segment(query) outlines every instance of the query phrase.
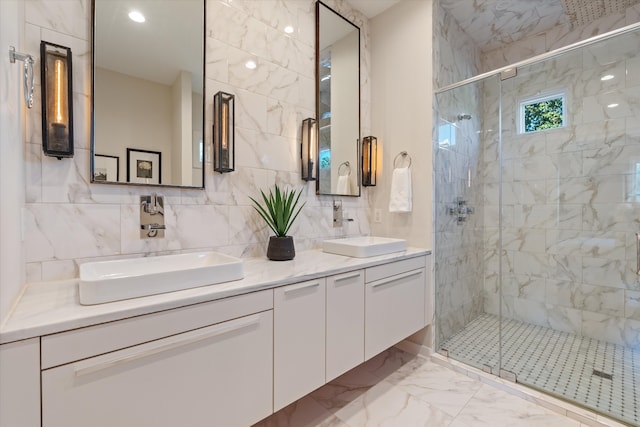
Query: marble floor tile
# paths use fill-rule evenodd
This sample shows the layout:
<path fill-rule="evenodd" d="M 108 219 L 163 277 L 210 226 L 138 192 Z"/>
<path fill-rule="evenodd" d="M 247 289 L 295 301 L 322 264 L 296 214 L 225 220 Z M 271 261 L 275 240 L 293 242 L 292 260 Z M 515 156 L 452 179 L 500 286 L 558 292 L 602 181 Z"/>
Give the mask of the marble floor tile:
<path fill-rule="evenodd" d="M 364 394 L 336 412 L 336 416 L 352 427 L 395 427 L 399 426 L 406 427 L 416 426 L 443 427 L 451 425 L 453 418 L 441 410 L 427 403 L 391 384 L 383 380 Z"/>
<path fill-rule="evenodd" d="M 350 427 L 333 414 L 325 409 L 308 395 L 284 408 L 256 424 L 252 427 Z"/>
<path fill-rule="evenodd" d="M 465 406 L 450 427 L 460 427 L 464 426 L 473 427 L 525 426 L 566 427 L 572 426 L 579 427 L 580 423 L 563 416 L 530 402 L 488 385 L 483 385 Z"/>
<path fill-rule="evenodd" d="M 473 427 L 477 426 L 506 427 L 537 427 L 581 427 L 580 422 L 561 415 L 535 403 L 499 389 L 434 362 L 429 358 L 413 355 L 395 348 L 391 348 L 334 380 L 255 425 L 254 427 L 300 427 L 323 426 L 352 427 L 408 427 L 415 426 L 438 427 Z"/>
<path fill-rule="evenodd" d="M 396 385 L 400 389 L 440 409 L 453 417 L 457 416 L 460 412 L 482 386 L 480 382 L 442 366 L 431 363 L 422 363 L 414 370 L 407 374 L 399 372 L 390 376 L 387 381 Z"/>

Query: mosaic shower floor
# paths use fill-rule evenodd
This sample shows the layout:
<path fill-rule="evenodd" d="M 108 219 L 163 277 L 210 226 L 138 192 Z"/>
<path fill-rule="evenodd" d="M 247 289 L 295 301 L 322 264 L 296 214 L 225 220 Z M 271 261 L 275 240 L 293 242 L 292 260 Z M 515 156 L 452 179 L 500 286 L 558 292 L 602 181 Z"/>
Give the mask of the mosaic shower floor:
<path fill-rule="evenodd" d="M 627 423 L 640 426 L 640 352 L 625 347 L 504 318 L 502 323 L 503 343 L 503 369 L 517 374 L 517 383 L 522 383 L 597 410 Z M 499 375 L 499 319 L 496 315 L 482 314 L 440 347 L 447 350 L 449 357 Z"/>

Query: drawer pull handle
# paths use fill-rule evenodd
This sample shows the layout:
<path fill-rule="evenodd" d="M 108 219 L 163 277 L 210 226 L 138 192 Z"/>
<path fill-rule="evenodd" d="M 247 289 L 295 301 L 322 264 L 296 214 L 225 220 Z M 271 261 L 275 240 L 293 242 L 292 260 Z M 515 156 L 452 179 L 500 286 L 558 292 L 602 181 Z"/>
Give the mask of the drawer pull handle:
<path fill-rule="evenodd" d="M 284 294 L 310 288 L 317 287 L 320 285 L 320 282 L 313 282 L 315 283 L 304 284 L 298 285 L 300 286 L 291 287 L 285 290 Z"/>
<path fill-rule="evenodd" d="M 250 316 L 226 322 L 222 325 L 215 325 L 189 332 L 183 333 L 178 336 L 169 337 L 161 340 L 163 342 L 153 342 L 141 345 L 137 348 L 129 351 L 124 350 L 128 354 L 117 354 L 110 356 L 105 356 L 99 357 L 99 360 L 90 360 L 74 363 L 75 376 L 80 376 L 90 374 L 105 369 L 140 359 L 207 339 L 216 336 L 239 330 L 255 324 L 260 321 L 260 313 Z"/>
<path fill-rule="evenodd" d="M 350 275 L 341 277 L 334 279 L 334 281 L 335 283 L 351 279 L 359 277 L 362 274 L 360 273 L 356 273 Z"/>
<path fill-rule="evenodd" d="M 414 276 L 419 275 L 423 273 L 423 270 L 417 270 L 415 271 L 409 272 L 394 276 L 387 279 L 385 279 L 373 284 L 372 287 L 373 288 L 385 285 L 399 280 L 405 278 Z"/>
<path fill-rule="evenodd" d="M 640 233 L 636 233 L 636 240 L 637 260 L 637 274 L 639 274 L 640 276 Z"/>

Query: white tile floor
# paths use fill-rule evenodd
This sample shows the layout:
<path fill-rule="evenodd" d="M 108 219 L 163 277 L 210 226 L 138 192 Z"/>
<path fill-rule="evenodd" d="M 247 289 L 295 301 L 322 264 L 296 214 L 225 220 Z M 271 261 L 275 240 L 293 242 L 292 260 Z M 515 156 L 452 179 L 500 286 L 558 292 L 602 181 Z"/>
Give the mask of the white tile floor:
<path fill-rule="evenodd" d="M 640 425 L 640 352 L 621 346 L 504 318 L 502 325 L 502 368 L 516 374 L 517 381 L 573 401 L 633 425 Z M 498 346 L 500 320 L 496 315 L 484 314 L 468 324 L 465 329 L 441 345 L 449 351 L 449 357 L 459 360 L 479 368 L 491 369 L 493 374 L 499 374 Z"/>
<path fill-rule="evenodd" d="M 458 427 L 488 426 L 493 427 L 510 426 L 569 426 L 580 427 L 584 424 L 492 386 L 462 374 L 422 356 L 415 356 L 392 348 L 260 422 L 253 427 L 300 427 L 323 426 L 354 427 L 379 426 L 399 427 L 422 426 L 437 427 L 441 426 Z"/>

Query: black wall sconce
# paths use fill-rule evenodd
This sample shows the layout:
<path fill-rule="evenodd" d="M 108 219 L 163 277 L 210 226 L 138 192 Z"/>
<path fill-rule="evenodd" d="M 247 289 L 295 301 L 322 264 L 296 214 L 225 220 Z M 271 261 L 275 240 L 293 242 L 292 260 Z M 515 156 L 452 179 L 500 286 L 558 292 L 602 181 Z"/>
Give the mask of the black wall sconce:
<path fill-rule="evenodd" d="M 316 180 L 316 170 L 315 163 L 317 155 L 317 138 L 318 132 L 316 119 L 308 118 L 302 121 L 302 136 L 301 151 L 302 165 L 301 176 L 304 181 L 312 181 Z"/>
<path fill-rule="evenodd" d="M 42 105 L 42 138 L 44 155 L 56 157 L 60 159 L 64 157 L 73 157 L 74 151 L 72 89 L 72 56 L 70 48 L 43 41 L 40 45 L 41 67 Z"/>
<path fill-rule="evenodd" d="M 235 166 L 234 131 L 235 101 L 235 95 L 220 91 L 214 95 L 214 118 L 213 133 L 214 155 L 214 171 L 222 173 L 234 171 Z"/>
<path fill-rule="evenodd" d="M 373 136 L 368 136 L 363 138 L 362 151 L 362 186 L 376 186 L 377 153 L 377 138 Z"/>

